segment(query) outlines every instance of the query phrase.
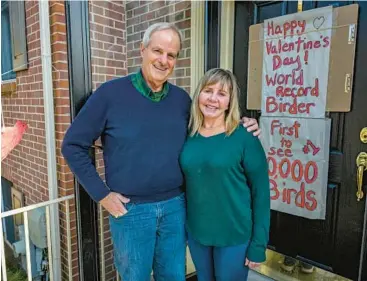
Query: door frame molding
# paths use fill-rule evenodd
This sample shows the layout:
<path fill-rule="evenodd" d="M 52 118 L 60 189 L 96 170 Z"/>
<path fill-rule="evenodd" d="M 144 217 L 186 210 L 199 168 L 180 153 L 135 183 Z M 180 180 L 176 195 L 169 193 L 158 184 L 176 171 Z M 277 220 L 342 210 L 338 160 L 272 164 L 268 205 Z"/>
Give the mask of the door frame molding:
<path fill-rule="evenodd" d="M 204 75 L 205 69 L 205 1 L 191 1 L 191 41 L 190 45 L 191 51 L 191 64 L 190 68 L 191 72 L 190 79 L 190 96 L 192 97 L 199 82 L 200 78 Z M 186 246 L 186 280 L 196 280 L 196 271 L 191 272 L 187 273 L 187 263 L 192 263 L 191 256 L 188 254 L 189 250 Z"/>
<path fill-rule="evenodd" d="M 67 36 L 68 56 L 69 84 L 71 115 L 71 121 L 73 120 L 92 92 L 91 53 L 89 31 L 89 1 L 66 1 L 66 20 Z M 79 280 L 97 281 L 100 280 L 100 270 L 98 231 L 98 209 L 97 205 L 90 197 L 78 181 L 75 178 L 74 182 L 77 232 L 78 248 L 79 276 Z M 95 156 L 94 149 L 91 149 L 90 153 L 93 163 L 95 162 Z"/>
<path fill-rule="evenodd" d="M 192 1 L 191 4 L 191 67 L 190 96 L 192 96 L 200 79 L 204 74 L 205 63 L 204 59 L 205 55 L 205 2 L 203 1 Z"/>
<path fill-rule="evenodd" d="M 362 235 L 361 244 L 360 261 L 359 266 L 358 277 L 358 281 L 360 281 L 367 280 L 367 198 L 365 198 L 365 208 L 364 219 Z"/>
<path fill-rule="evenodd" d="M 233 66 L 234 44 L 234 35 L 235 13 L 235 1 L 233 0 L 222 1 L 221 18 L 220 26 L 221 24 L 220 39 L 220 67 L 229 70 L 233 73 Z"/>

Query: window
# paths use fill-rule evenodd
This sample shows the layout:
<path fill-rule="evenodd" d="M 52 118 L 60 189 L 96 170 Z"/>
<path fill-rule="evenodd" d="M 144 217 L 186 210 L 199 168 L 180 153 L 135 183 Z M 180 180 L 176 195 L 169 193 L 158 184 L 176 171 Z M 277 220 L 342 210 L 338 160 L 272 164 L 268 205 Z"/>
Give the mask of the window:
<path fill-rule="evenodd" d="M 9 6 L 8 1 L 2 1 L 1 4 L 1 65 L 2 81 L 11 79 L 15 79 L 16 76 L 13 70 L 13 60 L 10 29 L 10 25 Z"/>

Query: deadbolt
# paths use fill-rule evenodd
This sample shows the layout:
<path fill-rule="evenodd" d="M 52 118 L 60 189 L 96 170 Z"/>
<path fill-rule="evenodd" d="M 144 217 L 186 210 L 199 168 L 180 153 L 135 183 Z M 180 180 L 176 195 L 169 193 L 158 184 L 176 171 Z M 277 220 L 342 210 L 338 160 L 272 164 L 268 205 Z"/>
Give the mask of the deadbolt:
<path fill-rule="evenodd" d="M 367 143 L 367 127 L 365 127 L 361 130 L 360 135 L 360 139 L 362 143 Z"/>

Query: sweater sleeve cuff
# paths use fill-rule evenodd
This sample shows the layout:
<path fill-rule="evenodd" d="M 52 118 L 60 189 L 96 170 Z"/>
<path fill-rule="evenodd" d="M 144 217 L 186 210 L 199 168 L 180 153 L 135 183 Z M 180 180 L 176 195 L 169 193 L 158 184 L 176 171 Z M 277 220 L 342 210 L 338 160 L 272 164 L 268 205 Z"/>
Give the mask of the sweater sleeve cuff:
<path fill-rule="evenodd" d="M 102 184 L 93 187 L 89 189 L 85 189 L 92 199 L 97 203 L 107 196 L 111 191 L 110 190 L 102 181 Z"/>
<path fill-rule="evenodd" d="M 257 246 L 252 244 L 250 244 L 247 252 L 247 256 L 248 260 L 249 260 L 256 263 L 260 263 L 265 261 L 266 259 L 266 248 L 261 246 Z"/>

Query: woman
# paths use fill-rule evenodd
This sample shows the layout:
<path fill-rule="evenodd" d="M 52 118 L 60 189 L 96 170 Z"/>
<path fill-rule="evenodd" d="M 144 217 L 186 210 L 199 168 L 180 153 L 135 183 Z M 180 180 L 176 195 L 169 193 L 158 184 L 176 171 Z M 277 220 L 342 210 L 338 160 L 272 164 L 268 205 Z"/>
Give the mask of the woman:
<path fill-rule="evenodd" d="M 206 73 L 199 83 L 193 97 L 189 127 L 189 136 L 184 146 L 180 159 L 186 181 L 187 195 L 187 226 L 189 247 L 196 270 L 199 281 L 247 281 L 248 267 L 253 268 L 265 260 L 265 252 L 268 239 L 270 216 L 270 195 L 267 163 L 265 154 L 260 141 L 239 124 L 240 117 L 238 101 L 238 87 L 234 76 L 231 72 L 221 69 L 212 69 Z"/>

